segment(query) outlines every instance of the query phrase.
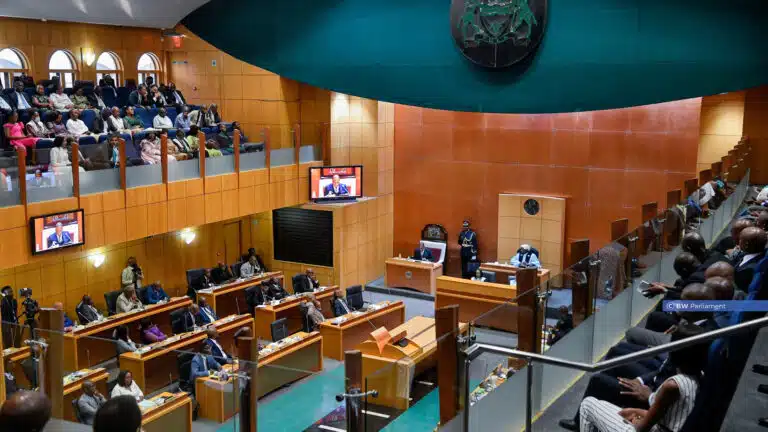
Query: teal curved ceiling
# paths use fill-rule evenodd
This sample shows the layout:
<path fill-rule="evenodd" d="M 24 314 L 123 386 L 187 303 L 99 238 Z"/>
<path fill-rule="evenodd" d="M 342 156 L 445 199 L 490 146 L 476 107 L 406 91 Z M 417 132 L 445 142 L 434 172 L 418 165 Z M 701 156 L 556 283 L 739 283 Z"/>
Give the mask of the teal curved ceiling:
<path fill-rule="evenodd" d="M 434 108 L 467 111 L 532 113 L 567 112 L 626 107 L 732 91 L 768 83 L 768 27 L 766 19 L 767 1 L 756 0 L 549 0 L 547 29 L 537 53 L 525 65 L 499 70 L 482 69 L 464 58 L 455 45 L 451 35 L 448 0 L 212 0 L 182 20 L 191 31 L 232 56 L 280 75 L 323 88 L 373 99 Z"/>

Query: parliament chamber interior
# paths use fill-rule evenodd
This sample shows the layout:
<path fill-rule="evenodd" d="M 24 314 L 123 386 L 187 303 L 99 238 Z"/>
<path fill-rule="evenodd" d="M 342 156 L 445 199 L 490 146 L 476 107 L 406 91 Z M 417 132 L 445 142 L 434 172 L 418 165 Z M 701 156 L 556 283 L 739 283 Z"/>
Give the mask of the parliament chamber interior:
<path fill-rule="evenodd" d="M 758 2 L 680 2 L 507 0 L 287 2 L 257 0 L 99 1 L 52 2 L 29 0 L 0 6 L 0 328 L 0 431 L 30 432 L 443 431 L 759 431 L 768 429 L 768 276 L 768 73 L 766 7 Z"/>

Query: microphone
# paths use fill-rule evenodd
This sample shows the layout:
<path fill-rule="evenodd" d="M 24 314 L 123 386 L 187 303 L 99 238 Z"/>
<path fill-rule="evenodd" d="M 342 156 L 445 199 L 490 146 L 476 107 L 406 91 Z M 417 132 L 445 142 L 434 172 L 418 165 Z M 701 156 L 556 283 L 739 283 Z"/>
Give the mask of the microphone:
<path fill-rule="evenodd" d="M 239 299 L 237 298 L 235 298 L 237 311 L 238 317 L 240 314 Z"/>
<path fill-rule="evenodd" d="M 90 351 L 88 348 L 86 351 L 86 356 L 88 368 L 89 367 L 91 366 L 90 355 Z M 77 365 L 75 365 L 75 368 L 77 368 Z"/>

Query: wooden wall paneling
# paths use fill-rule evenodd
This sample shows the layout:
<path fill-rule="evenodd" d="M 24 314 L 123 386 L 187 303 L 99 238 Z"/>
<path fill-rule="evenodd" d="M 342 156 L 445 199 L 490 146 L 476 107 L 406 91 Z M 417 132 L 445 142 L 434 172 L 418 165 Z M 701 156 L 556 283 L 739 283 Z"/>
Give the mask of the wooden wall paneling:
<path fill-rule="evenodd" d="M 684 180 L 683 190 L 686 198 L 692 195 L 698 188 L 698 179 L 696 178 L 692 178 L 685 181 Z"/>
<path fill-rule="evenodd" d="M 676 189 L 667 192 L 666 204 L 666 208 L 672 208 L 677 205 L 681 203 L 682 199 L 682 192 L 680 189 Z"/>

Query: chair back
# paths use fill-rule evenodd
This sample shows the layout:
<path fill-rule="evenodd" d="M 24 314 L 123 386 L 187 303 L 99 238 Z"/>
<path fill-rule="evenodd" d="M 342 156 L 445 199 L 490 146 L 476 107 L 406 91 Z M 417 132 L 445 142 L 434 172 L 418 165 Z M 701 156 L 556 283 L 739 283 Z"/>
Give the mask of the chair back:
<path fill-rule="evenodd" d="M 288 336 L 287 318 L 281 318 L 271 323 L 270 326 L 272 340 L 276 342 L 281 340 Z"/>
<path fill-rule="evenodd" d="M 195 281 L 205 273 L 205 268 L 200 268 L 196 269 L 191 269 L 186 271 L 186 276 L 188 287 L 188 288 L 192 287 Z"/>
<path fill-rule="evenodd" d="M 187 312 L 187 309 L 183 308 L 181 309 L 177 309 L 170 313 L 171 326 L 173 334 L 179 334 L 185 332 L 184 324 L 183 319 L 184 321 L 184 316 Z"/>
<path fill-rule="evenodd" d="M 143 286 L 137 290 L 137 297 L 142 304 L 148 304 L 147 296 L 147 292 L 150 286 L 151 285 L 146 285 L 148 286 Z"/>
<path fill-rule="evenodd" d="M 78 403 L 79 401 L 79 397 L 75 398 L 71 401 L 74 414 L 75 414 L 75 418 L 78 423 L 84 423 L 83 421 L 81 412 L 80 412 Z"/>
<path fill-rule="evenodd" d="M 249 313 L 253 316 L 255 316 L 255 308 L 257 304 L 256 297 L 257 299 L 257 293 L 260 288 L 259 286 L 253 286 L 246 289 L 245 292 L 246 303 L 248 308 Z"/>
<path fill-rule="evenodd" d="M 346 300 L 349 307 L 353 310 L 358 310 L 362 308 L 364 303 L 363 298 L 363 289 L 361 285 L 355 285 L 346 289 Z"/>
<path fill-rule="evenodd" d="M 305 286 L 303 278 L 305 275 L 301 273 L 297 274 L 292 277 L 292 281 L 293 289 L 294 293 L 301 293 L 305 291 Z"/>
<path fill-rule="evenodd" d="M 109 316 L 116 314 L 116 307 L 117 299 L 122 292 L 118 290 L 109 292 L 104 294 L 105 302 L 107 306 Z"/>
<path fill-rule="evenodd" d="M 194 358 L 194 353 L 185 352 L 178 355 L 177 358 L 177 363 L 179 375 L 179 389 L 182 391 L 194 394 L 195 388 L 194 383 L 190 381 L 191 369 L 191 363 Z"/>
<path fill-rule="evenodd" d="M 243 264 L 243 262 L 240 262 L 233 264 L 230 266 L 232 273 L 234 277 L 239 278 L 241 275 L 241 267 Z"/>
<path fill-rule="evenodd" d="M 485 279 L 486 277 L 486 282 L 491 282 L 495 283 L 496 281 L 496 273 L 491 271 L 482 270 L 482 275 Z"/>

